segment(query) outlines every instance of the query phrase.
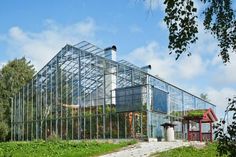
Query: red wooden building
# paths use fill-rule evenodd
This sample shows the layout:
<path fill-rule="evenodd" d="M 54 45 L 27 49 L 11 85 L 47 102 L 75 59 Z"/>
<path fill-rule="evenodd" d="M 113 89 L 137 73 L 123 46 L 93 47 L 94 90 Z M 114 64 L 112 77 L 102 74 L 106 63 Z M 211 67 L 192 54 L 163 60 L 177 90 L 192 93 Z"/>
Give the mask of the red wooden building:
<path fill-rule="evenodd" d="M 206 141 L 213 141 L 212 136 L 213 138 L 213 130 L 212 128 L 213 122 L 217 121 L 217 118 L 213 110 L 210 108 L 211 109 L 206 109 L 192 110 L 188 111 L 187 115 L 185 116 L 184 117 L 184 123 L 187 123 L 188 137 L 188 141 L 201 141 L 199 142 Z M 208 131 L 203 130 L 203 125 L 206 127 L 208 127 Z"/>

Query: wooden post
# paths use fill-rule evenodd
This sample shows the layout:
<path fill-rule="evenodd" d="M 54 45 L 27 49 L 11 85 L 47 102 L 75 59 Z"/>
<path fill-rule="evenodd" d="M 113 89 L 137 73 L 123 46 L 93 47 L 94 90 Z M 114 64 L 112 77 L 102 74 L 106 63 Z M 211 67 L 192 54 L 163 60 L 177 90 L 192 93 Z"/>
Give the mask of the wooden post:
<path fill-rule="evenodd" d="M 202 122 L 200 118 L 199 123 L 199 132 L 200 142 L 202 142 Z"/>
<path fill-rule="evenodd" d="M 187 132 L 188 136 L 187 134 L 188 138 L 188 141 L 190 141 L 190 137 L 189 126 L 189 120 L 187 120 Z"/>
<path fill-rule="evenodd" d="M 210 122 L 210 141 L 213 142 L 212 135 L 213 137 L 212 130 L 212 122 Z"/>

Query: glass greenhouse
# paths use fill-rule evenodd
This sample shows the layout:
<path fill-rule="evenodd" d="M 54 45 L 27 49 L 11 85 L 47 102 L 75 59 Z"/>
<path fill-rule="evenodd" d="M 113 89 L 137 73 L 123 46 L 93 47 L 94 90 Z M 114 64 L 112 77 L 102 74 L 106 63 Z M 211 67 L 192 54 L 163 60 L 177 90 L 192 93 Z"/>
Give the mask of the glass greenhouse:
<path fill-rule="evenodd" d="M 172 122 L 176 124 L 175 131 L 175 135 L 177 139 L 186 139 L 187 128 L 182 122 L 183 117 L 188 110 L 197 109 L 205 109 L 212 108 L 214 111 L 216 106 L 208 102 L 158 78 L 148 73 L 149 65 L 141 68 L 130 63 L 124 60 L 116 61 L 116 47 L 114 46 L 104 49 L 102 49 L 85 41 L 73 46 L 67 45 L 40 70 L 14 97 L 12 101 L 11 113 L 11 138 L 16 141 L 21 140 L 47 139 L 50 135 L 54 134 L 63 139 L 71 140 L 82 139 L 113 139 L 136 138 L 140 139 L 147 138 L 155 138 L 158 136 L 163 136 L 163 129 L 160 125 L 165 122 Z"/>

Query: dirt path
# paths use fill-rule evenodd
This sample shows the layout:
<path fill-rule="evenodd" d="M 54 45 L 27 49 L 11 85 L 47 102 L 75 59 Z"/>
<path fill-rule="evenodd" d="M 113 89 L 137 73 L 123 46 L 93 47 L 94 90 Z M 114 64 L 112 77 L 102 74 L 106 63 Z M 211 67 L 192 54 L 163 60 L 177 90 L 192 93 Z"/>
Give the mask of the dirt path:
<path fill-rule="evenodd" d="M 174 142 L 140 142 L 136 144 L 125 148 L 121 150 L 120 151 L 105 155 L 101 156 L 102 157 L 146 157 L 153 153 L 158 151 L 159 152 L 175 148 L 184 146 L 188 146 L 190 144 L 187 142 L 178 141 Z"/>

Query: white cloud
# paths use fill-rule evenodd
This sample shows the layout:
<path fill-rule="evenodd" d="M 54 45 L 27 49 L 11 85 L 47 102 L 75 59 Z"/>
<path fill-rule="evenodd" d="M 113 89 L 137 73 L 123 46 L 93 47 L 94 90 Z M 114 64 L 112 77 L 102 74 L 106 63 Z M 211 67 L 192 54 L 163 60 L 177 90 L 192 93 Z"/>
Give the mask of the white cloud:
<path fill-rule="evenodd" d="M 189 79 L 193 78 L 194 77 L 204 73 L 206 69 L 206 65 L 207 66 L 203 61 L 201 57 L 201 56 L 196 53 L 197 54 L 194 54 L 190 57 L 186 58 L 186 57 L 182 60 L 181 61 L 179 65 L 176 67 L 178 73 L 179 71 L 182 76 L 182 78 Z"/>
<path fill-rule="evenodd" d="M 157 75 L 164 79 L 169 80 L 173 80 L 173 78 L 177 78 L 190 79 L 201 74 L 205 72 L 205 70 L 206 66 L 202 60 L 201 56 L 199 54 L 195 54 L 189 57 L 184 57 L 177 61 L 170 55 L 168 55 L 168 50 L 161 48 L 157 42 L 151 42 L 145 46 L 136 49 L 132 51 L 129 55 L 130 61 L 134 63 L 142 63 L 142 65 L 152 64 L 152 68 L 151 73 L 155 75 Z"/>
<path fill-rule="evenodd" d="M 85 37 L 92 36 L 94 36 L 94 34 L 96 30 L 96 26 L 94 20 L 90 18 L 86 19 L 85 21 L 81 21 L 80 23 L 75 24 L 75 31 L 81 35 Z M 66 28 L 69 29 L 71 28 Z"/>
<path fill-rule="evenodd" d="M 208 68 L 207 66 L 208 73 L 212 73 L 212 81 L 221 85 L 228 85 L 232 83 L 236 83 L 236 75 L 235 71 L 236 67 L 236 57 L 235 53 L 229 52 L 231 54 L 230 57 L 230 63 L 224 64 L 223 63 L 221 56 L 219 55 L 220 49 L 218 46 L 218 42 L 210 33 L 205 30 L 204 29 L 203 23 L 202 21 L 198 21 L 198 25 L 199 31 L 198 35 L 199 39 L 196 44 L 192 46 L 192 53 L 194 54 L 198 53 L 200 54 L 202 58 L 204 58 L 205 65 L 207 64 Z"/>
<path fill-rule="evenodd" d="M 167 78 L 171 77 L 172 73 L 174 72 L 171 67 L 171 64 L 168 64 L 171 62 L 171 58 L 164 57 L 159 53 L 166 53 L 161 51 L 160 52 L 160 48 L 157 42 L 151 42 L 145 46 L 138 48 L 132 51 L 129 55 L 131 57 L 126 57 L 129 58 L 131 62 L 136 63 L 142 63 L 142 65 L 146 65 L 151 64 L 152 66 L 151 74 L 152 72 L 155 76 L 156 75 L 158 74 L 160 77 Z"/>
<path fill-rule="evenodd" d="M 231 52 L 233 51 L 232 50 L 228 53 L 230 53 L 230 63 L 224 64 L 223 63 L 221 56 L 219 55 L 220 49 L 218 46 L 218 42 L 208 31 L 207 33 L 205 29 L 204 31 L 204 27 L 201 20 L 198 22 L 199 28 L 199 33 L 198 35 L 199 39 L 197 42 L 197 44 L 193 45 L 193 54 L 197 52 L 198 53 L 200 53 L 202 57 L 207 58 L 208 62 L 212 68 L 211 72 L 214 74 L 213 78 L 216 83 L 221 83 L 219 84 L 225 85 L 233 83 L 236 83 L 236 75 L 235 71 L 236 67 L 236 54 Z"/>
<path fill-rule="evenodd" d="M 9 53 L 11 53 L 15 56 L 20 56 L 18 57 L 24 56 L 32 61 L 32 62 L 36 67 L 37 71 L 46 64 L 61 48 L 67 44 L 75 44 L 82 40 L 93 40 L 97 29 L 95 22 L 92 18 L 88 18 L 84 20 L 74 24 L 64 26 L 60 25 L 51 20 L 47 20 L 45 23 L 45 28 L 41 31 L 36 33 L 34 32 L 28 32 L 17 26 L 10 28 L 6 39 L 9 45 L 8 48 Z"/>
<path fill-rule="evenodd" d="M 200 53 L 200 50 L 206 48 L 208 43 L 205 44 L 201 43 L 203 48 L 199 49 L 195 49 L 191 57 L 184 57 L 184 56 L 177 61 L 170 55 L 168 55 L 168 50 L 162 48 L 157 42 L 153 41 L 146 45 L 136 49 L 131 52 L 127 58 L 132 62 L 136 64 L 139 63 L 140 66 L 150 64 L 152 65 L 151 73 L 160 77 L 169 82 L 176 83 L 191 93 L 199 96 L 201 92 L 208 94 L 209 98 L 213 104 L 217 105 L 216 109 L 217 111 L 217 115 L 222 116 L 227 105 L 227 98 L 236 95 L 236 89 L 232 86 L 232 82 L 236 82 L 236 74 L 233 69 L 236 69 L 236 61 L 229 65 L 224 66 L 222 62 L 215 61 L 213 62 L 217 62 L 213 65 L 210 58 L 204 58 L 203 60 L 204 53 Z M 214 83 L 210 84 L 203 84 L 207 82 L 212 82 L 223 78 L 222 82 L 225 81 L 231 83 L 231 86 L 225 86 L 227 85 L 219 86 L 214 86 L 219 84 Z M 236 60 L 236 56 L 232 56 L 232 60 Z M 220 58 L 216 59 L 214 56 L 213 60 L 220 60 Z M 205 81 L 201 82 L 204 77 Z M 212 78 L 212 81 L 207 80 Z M 217 74 L 217 76 L 211 74 Z"/>
<path fill-rule="evenodd" d="M 199 32 L 198 34 L 198 38 L 199 38 L 196 44 L 191 45 L 191 46 L 190 50 L 194 57 L 185 60 L 185 61 L 190 62 L 197 65 L 203 65 L 202 70 L 200 67 L 191 71 L 190 69 L 195 66 L 180 66 L 181 70 L 186 72 L 181 74 L 185 77 L 183 78 L 188 78 L 188 76 L 194 76 L 194 74 L 199 73 L 203 73 L 207 71 L 207 73 L 206 77 L 210 77 L 214 83 L 222 86 L 229 85 L 232 83 L 236 84 L 236 75 L 235 71 L 236 67 L 236 57 L 235 53 L 228 52 L 231 54 L 230 58 L 231 58 L 230 62 L 225 65 L 224 65 L 222 61 L 221 56 L 218 55 L 220 51 L 219 47 L 218 46 L 218 42 L 210 33 L 205 30 L 204 31 L 203 21 L 199 18 L 198 25 Z M 165 23 L 164 25 L 163 21 L 159 23 L 159 28 L 160 26 L 163 30 Z M 194 70 L 198 70 L 198 72 L 193 72 Z M 186 71 L 183 69 L 187 69 Z M 191 73 L 192 71 L 193 75 Z M 187 65 L 190 63 L 186 64 Z"/>
<path fill-rule="evenodd" d="M 211 33 L 205 30 L 204 31 L 203 21 L 199 20 L 198 23 L 198 29 L 199 33 L 197 34 L 198 38 L 197 43 L 192 45 L 192 50 L 194 54 L 197 50 L 197 52 L 202 54 L 205 55 L 211 55 L 211 57 L 212 57 L 219 52 L 218 44 L 216 39 L 211 35 Z"/>
<path fill-rule="evenodd" d="M 236 96 L 236 90 L 231 88 L 223 88 L 219 90 L 217 90 L 213 88 L 209 88 L 208 90 L 207 88 L 207 93 L 212 103 L 217 105 L 217 114 L 222 117 L 224 114 L 224 112 L 228 104 L 228 98 L 233 98 L 231 97 Z"/>
<path fill-rule="evenodd" d="M 224 65 L 220 59 L 222 58 L 219 58 L 220 61 L 216 62 L 217 68 L 219 69 L 217 73 L 214 75 L 221 74 L 217 76 L 219 77 L 216 77 L 216 81 L 222 84 L 235 84 L 236 82 L 236 71 L 235 73 L 236 65 L 236 56 L 234 53 L 232 56 L 231 54 L 230 61 L 231 59 L 230 63 L 228 63 Z"/>
<path fill-rule="evenodd" d="M 4 62 L 0 62 L 0 69 L 6 64 Z"/>

